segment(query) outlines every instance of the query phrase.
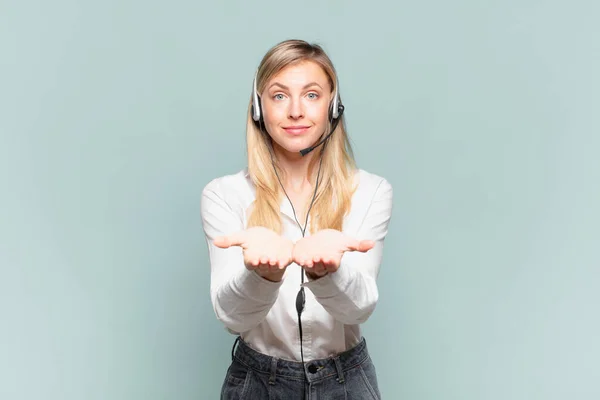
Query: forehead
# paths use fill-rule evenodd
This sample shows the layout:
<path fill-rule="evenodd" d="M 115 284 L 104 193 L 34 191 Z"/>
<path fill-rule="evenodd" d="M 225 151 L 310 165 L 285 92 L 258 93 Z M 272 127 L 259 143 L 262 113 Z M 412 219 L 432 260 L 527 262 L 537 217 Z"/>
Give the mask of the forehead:
<path fill-rule="evenodd" d="M 310 82 L 316 82 L 324 88 L 329 87 L 329 78 L 321 66 L 314 62 L 310 61 L 305 61 L 293 64 L 284 68 L 272 77 L 267 83 L 267 87 L 274 83 L 280 83 L 286 86 L 293 87 L 297 86 L 301 87 Z"/>

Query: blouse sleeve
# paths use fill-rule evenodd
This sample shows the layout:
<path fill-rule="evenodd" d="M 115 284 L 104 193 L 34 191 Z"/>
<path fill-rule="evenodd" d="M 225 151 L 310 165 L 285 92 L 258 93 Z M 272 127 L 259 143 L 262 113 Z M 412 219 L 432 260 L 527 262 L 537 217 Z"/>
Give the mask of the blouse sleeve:
<path fill-rule="evenodd" d="M 210 295 L 214 311 L 218 320 L 222 322 L 230 332 L 239 333 L 249 330 L 259 324 L 266 316 L 277 298 L 281 282 L 274 282 L 264 279 L 255 272 L 247 269 L 244 264 L 242 249 L 237 245 L 224 250 L 214 245 L 213 241 L 216 237 L 233 233 L 245 229 L 242 217 L 234 212 L 224 199 L 218 180 L 213 180 L 203 189 L 201 201 L 201 213 L 203 228 L 208 249 L 211 276 L 210 287 Z"/>
<path fill-rule="evenodd" d="M 313 293 L 316 299 L 334 318 L 345 324 L 359 324 L 365 322 L 374 311 L 378 298 L 378 289 L 376 281 L 382 260 L 384 243 L 392 213 L 393 191 L 392 187 L 388 181 L 382 178 L 378 185 L 367 211 L 366 216 L 359 227 L 356 239 L 363 240 L 374 240 L 375 246 L 366 253 L 356 252 L 346 252 L 342 257 L 340 266 L 336 272 L 328 274 L 320 278 L 304 283 Z"/>

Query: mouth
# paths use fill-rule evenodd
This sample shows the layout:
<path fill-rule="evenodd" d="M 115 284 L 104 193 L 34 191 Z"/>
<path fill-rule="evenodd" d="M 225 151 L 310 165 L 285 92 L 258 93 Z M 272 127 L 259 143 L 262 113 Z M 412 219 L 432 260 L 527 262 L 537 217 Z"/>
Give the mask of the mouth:
<path fill-rule="evenodd" d="M 300 125 L 296 126 L 291 126 L 283 127 L 283 128 L 288 134 L 295 135 L 299 135 L 305 133 L 311 127 L 309 126 Z"/>

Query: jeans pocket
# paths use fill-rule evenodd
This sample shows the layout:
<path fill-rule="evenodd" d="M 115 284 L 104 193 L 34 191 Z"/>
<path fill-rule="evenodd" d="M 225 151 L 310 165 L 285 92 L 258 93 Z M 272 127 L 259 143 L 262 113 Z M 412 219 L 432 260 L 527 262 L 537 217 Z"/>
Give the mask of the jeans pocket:
<path fill-rule="evenodd" d="M 221 393 L 221 400 L 242 400 L 247 392 L 248 383 L 251 373 L 247 367 L 235 360 L 234 360 L 228 369 L 223 385 Z"/>
<path fill-rule="evenodd" d="M 381 395 L 379 390 L 377 378 L 376 371 L 375 367 L 369 359 L 359 366 L 360 372 L 366 386 L 371 394 L 375 400 L 381 400 Z"/>

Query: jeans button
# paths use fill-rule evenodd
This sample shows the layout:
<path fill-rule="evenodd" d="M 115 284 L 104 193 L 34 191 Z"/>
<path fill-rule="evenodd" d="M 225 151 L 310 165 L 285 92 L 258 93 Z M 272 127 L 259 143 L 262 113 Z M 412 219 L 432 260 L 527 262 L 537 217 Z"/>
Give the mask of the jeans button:
<path fill-rule="evenodd" d="M 308 371 L 313 374 L 317 372 L 318 369 L 316 365 L 314 364 L 310 364 L 308 367 Z"/>

